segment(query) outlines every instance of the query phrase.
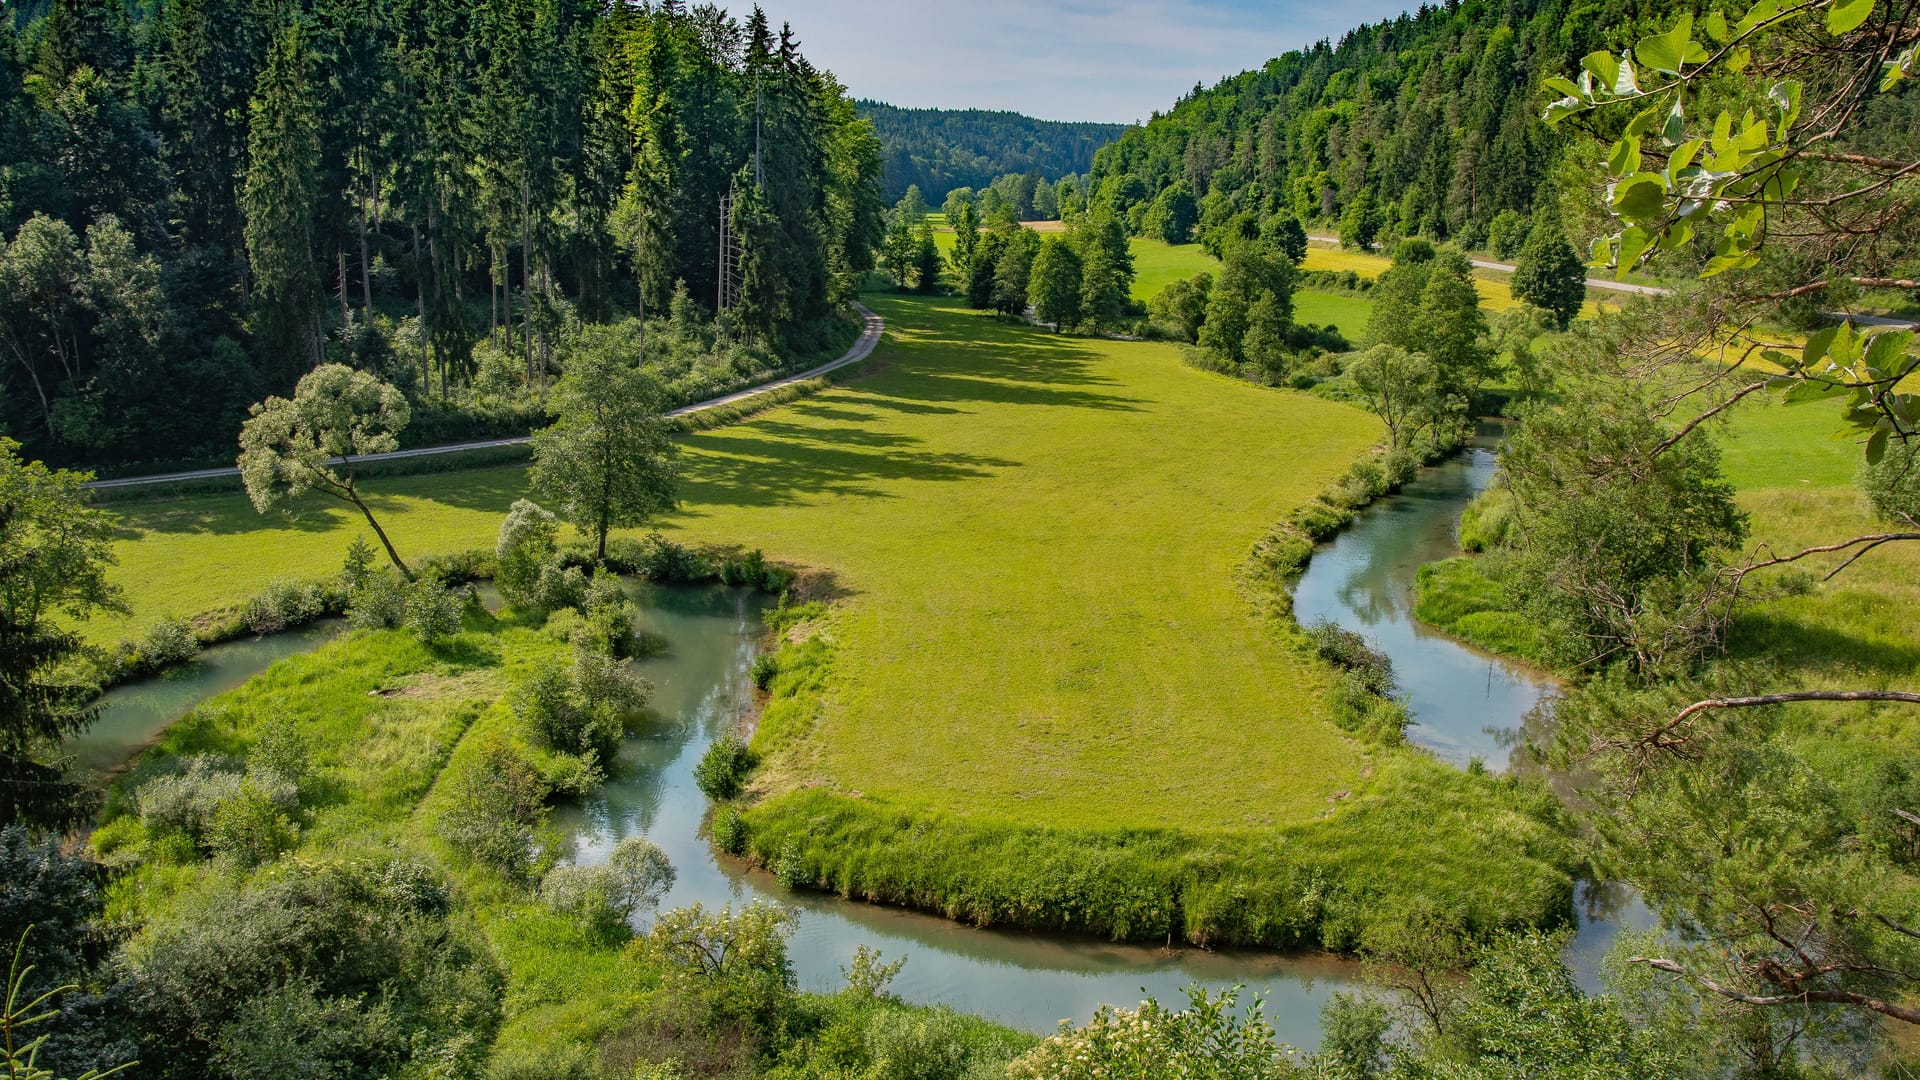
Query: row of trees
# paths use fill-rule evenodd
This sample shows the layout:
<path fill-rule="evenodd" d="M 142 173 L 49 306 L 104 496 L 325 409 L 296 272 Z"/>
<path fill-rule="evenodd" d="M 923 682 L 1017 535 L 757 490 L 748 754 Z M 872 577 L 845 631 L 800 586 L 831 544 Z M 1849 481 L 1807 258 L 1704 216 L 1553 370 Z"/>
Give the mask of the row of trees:
<path fill-rule="evenodd" d="M 971 306 L 1020 317 L 1032 308 L 1037 319 L 1063 330 L 1074 326 L 1111 327 L 1138 311 L 1131 297 L 1134 267 L 1124 227 L 1114 216 L 1098 208 L 1076 218 L 1064 232 L 1044 235 L 1007 221 L 981 231 L 967 207 L 958 222 L 952 266 Z"/>
<path fill-rule="evenodd" d="M 39 457 L 99 461 L 182 457 L 229 445 L 247 406 L 327 359 L 378 371 L 419 394 L 457 390 L 473 378 L 478 341 L 518 358 L 528 382 L 541 381 L 564 324 L 663 308 L 680 280 L 702 305 L 717 302 L 722 195 L 730 194 L 740 257 L 734 332 L 784 350 L 816 350 L 870 266 L 881 228 L 880 145 L 837 83 L 805 60 L 791 31 L 679 3 L 594 5 L 565 0 L 491 0 L 474 8 L 438 0 L 319 0 L 265 4 L 192 0 L 155 11 L 88 0 L 54 0 L 36 20 L 0 22 L 0 423 Z"/>

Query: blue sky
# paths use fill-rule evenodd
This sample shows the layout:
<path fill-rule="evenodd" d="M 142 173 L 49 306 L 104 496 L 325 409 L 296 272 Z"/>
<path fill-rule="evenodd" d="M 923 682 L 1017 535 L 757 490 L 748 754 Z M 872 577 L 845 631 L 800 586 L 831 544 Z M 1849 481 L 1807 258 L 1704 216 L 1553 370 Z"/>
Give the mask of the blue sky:
<path fill-rule="evenodd" d="M 1395 15 L 1408 7 L 1406 0 L 1283 0 L 1271 3 L 1224 0 L 988 0 L 937 4 L 926 0 L 760 0 L 773 23 L 791 22 L 810 60 L 833 71 L 854 95 L 915 107 L 1010 109 L 1047 119 L 1134 122 L 1166 108 L 1197 81 L 1208 84 L 1323 37 L 1336 38 L 1355 25 Z M 729 0 L 725 6 L 744 18 L 752 4 Z"/>

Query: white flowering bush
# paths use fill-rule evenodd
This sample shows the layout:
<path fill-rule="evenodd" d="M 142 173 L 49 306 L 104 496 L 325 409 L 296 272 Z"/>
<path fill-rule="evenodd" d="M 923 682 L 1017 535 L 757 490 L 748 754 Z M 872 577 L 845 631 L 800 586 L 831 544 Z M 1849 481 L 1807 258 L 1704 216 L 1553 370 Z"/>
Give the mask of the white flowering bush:
<path fill-rule="evenodd" d="M 1189 1008 L 1176 1012 L 1150 998 L 1132 1011 L 1104 1005 L 1085 1026 L 1077 1028 L 1063 1020 L 1060 1031 L 1012 1063 L 1007 1074 L 1014 1080 L 1266 1080 L 1305 1075 L 1296 1050 L 1278 1041 L 1271 1027 L 1263 1019 L 1262 1002 L 1256 997 L 1242 1014 L 1237 1005 L 1238 988 L 1213 995 L 1195 986 L 1188 991 Z"/>

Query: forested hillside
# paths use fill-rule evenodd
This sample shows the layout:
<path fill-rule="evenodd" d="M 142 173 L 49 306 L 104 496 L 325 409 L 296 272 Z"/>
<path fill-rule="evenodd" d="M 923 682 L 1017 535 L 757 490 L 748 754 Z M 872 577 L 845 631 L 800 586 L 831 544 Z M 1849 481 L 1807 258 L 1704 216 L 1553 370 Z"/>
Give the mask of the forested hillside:
<path fill-rule="evenodd" d="M 868 267 L 879 228 L 879 145 L 834 78 L 808 64 L 792 31 L 677 2 L 606 6 L 571 0 L 319 0 L 274 4 L 195 0 L 156 5 L 60 0 L 0 24 L 0 433 L 24 441 L 30 456 L 88 464 L 230 456 L 245 408 L 327 358 L 372 371 L 456 412 L 478 376 L 496 393 L 544 384 L 580 325 L 665 312 L 681 281 L 694 308 L 716 304 L 722 195 L 735 190 L 739 298 L 717 333 L 725 341 L 798 353 L 824 348 L 841 332 L 837 314 Z"/>
<path fill-rule="evenodd" d="M 1093 162 L 1095 152 L 1129 129 L 1127 125 L 1043 121 L 1012 112 L 973 110 L 904 109 L 865 99 L 857 103 L 860 113 L 871 121 L 884 149 L 884 182 L 888 200 L 898 200 L 910 186 L 918 186 L 926 198 L 937 205 L 956 187 L 985 188 L 1004 175 L 1036 173 L 1052 181 L 1069 174 L 1084 174 Z"/>
<path fill-rule="evenodd" d="M 1169 191 L 1199 200 L 1203 230 L 1247 209 L 1266 215 L 1282 211 L 1328 228 L 1357 203 L 1388 235 L 1418 233 L 1480 247 L 1494 216 L 1504 209 L 1526 213 L 1557 159 L 1561 139 L 1541 125 L 1542 79 L 1577 66 L 1578 58 L 1676 6 L 1650 0 L 1476 0 L 1455 6 L 1427 7 L 1282 57 L 1182 98 L 1170 112 L 1126 134 L 1096 155 L 1092 178 L 1109 185 L 1139 231 L 1153 202 Z"/>

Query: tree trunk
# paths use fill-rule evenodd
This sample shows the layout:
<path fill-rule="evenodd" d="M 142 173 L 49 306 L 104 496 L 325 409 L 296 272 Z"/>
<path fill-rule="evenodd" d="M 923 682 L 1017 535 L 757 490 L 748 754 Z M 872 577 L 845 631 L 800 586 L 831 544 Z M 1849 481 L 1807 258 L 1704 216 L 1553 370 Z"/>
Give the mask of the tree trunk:
<path fill-rule="evenodd" d="M 523 303 L 524 345 L 527 379 L 530 386 L 536 384 L 534 368 L 531 272 L 531 213 L 529 180 L 523 173 L 522 184 L 522 235 L 521 239 Z"/>
<path fill-rule="evenodd" d="M 368 523 L 377 535 L 393 564 L 401 573 L 406 580 L 412 581 L 414 576 L 409 568 L 404 562 L 365 502 L 359 497 L 350 480 L 346 490 L 346 498 L 360 510 Z"/>
<path fill-rule="evenodd" d="M 349 279 L 344 248 L 337 249 L 338 289 L 338 296 L 341 312 L 341 326 L 343 337 L 351 324 L 351 315 L 348 301 Z"/>
<path fill-rule="evenodd" d="M 370 274 L 371 270 L 367 230 L 369 209 L 364 200 L 358 222 L 359 255 L 361 272 L 361 286 L 363 306 L 363 316 L 366 327 L 371 328 L 373 321 Z"/>
<path fill-rule="evenodd" d="M 421 259 L 420 230 L 417 223 L 412 226 L 412 248 L 416 277 L 416 310 L 419 323 L 420 345 L 420 365 L 422 377 L 423 393 L 430 394 L 432 384 L 429 345 L 431 335 L 427 321 L 426 302 L 427 279 L 422 271 L 426 268 Z"/>

